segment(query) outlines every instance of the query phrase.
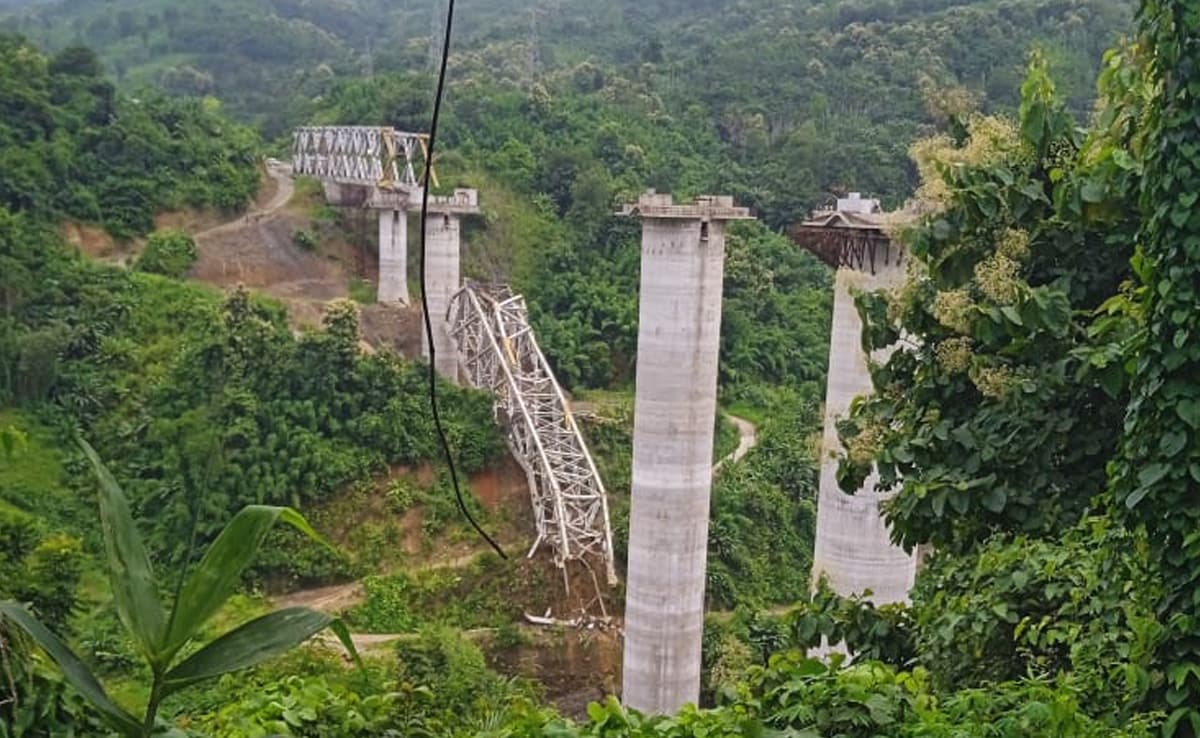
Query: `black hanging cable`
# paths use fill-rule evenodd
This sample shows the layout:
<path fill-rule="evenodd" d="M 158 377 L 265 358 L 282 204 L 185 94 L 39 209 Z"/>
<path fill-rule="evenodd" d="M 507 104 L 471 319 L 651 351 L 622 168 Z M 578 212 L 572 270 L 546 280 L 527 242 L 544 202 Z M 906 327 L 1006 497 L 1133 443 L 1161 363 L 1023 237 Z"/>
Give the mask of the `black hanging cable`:
<path fill-rule="evenodd" d="M 497 543 L 473 518 L 465 504 L 452 454 L 440 415 L 435 367 L 436 351 L 427 293 L 426 270 L 426 241 L 430 185 L 436 140 L 447 70 L 453 23 L 455 0 L 448 0 L 446 23 L 428 142 L 426 165 L 423 173 L 421 219 L 422 245 L 419 268 L 419 274 L 425 330 L 429 353 L 428 388 L 434 423 L 450 476 L 459 510 L 472 526 L 490 545 L 502 559 L 508 559 L 507 555 Z"/>

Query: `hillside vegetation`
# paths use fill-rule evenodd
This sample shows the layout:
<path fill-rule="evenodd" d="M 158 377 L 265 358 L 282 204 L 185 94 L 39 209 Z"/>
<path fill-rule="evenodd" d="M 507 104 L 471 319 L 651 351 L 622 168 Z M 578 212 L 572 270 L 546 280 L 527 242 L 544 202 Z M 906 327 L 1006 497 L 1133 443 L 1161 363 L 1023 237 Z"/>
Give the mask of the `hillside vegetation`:
<path fill-rule="evenodd" d="M 569 79 L 577 91 L 611 101 L 643 101 L 657 120 L 672 119 L 714 141 L 705 158 L 715 177 L 709 184 L 759 209 L 771 226 L 795 221 L 833 188 L 860 188 L 899 203 L 916 183 L 905 149 L 923 127 L 959 110 L 970 97 L 986 110 L 1013 110 L 1028 51 L 1043 47 L 1071 109 L 1081 114 L 1089 108 L 1098 57 L 1128 25 L 1132 3 L 1122 0 L 899 0 L 796 2 L 707 0 L 703 2 L 552 0 L 537 2 L 465 0 L 457 21 L 451 100 L 463 104 L 471 98 L 471 81 L 498 84 L 532 95 L 531 101 L 561 96 L 554 79 Z M 137 89 L 149 84 L 179 94 L 216 96 L 236 115 L 259 124 L 271 137 L 306 119 L 341 82 L 365 76 L 430 69 L 429 36 L 440 27 L 441 6 L 423 1 L 203 0 L 184 4 L 160 0 L 112 0 L 108 2 L 62 2 L 15 13 L 4 23 L 55 50 L 78 43 L 96 48 L 124 86 Z M 392 107 L 389 122 L 423 129 L 425 119 Z"/>
<path fill-rule="evenodd" d="M 541 697 L 560 680 L 605 669 L 589 648 L 614 639 L 608 630 L 522 629 L 517 599 L 526 588 L 550 589 L 544 574 L 490 558 L 422 571 L 381 572 L 294 539 L 278 538 L 243 590 L 274 577 L 323 582 L 372 573 L 349 619 L 366 630 L 403 630 L 392 645 L 357 669 L 316 647 L 171 697 L 159 712 L 172 735 L 357 737 L 386 735 L 699 738 L 770 735 L 918 738 L 1200 737 L 1200 565 L 1194 500 L 1200 483 L 1199 333 L 1196 96 L 1200 23 L 1187 0 L 1117 2 L 888 0 L 811 2 L 550 2 L 531 7 L 507 2 L 464 2 L 439 168 L 443 186 L 478 186 L 486 213 L 467 228 L 469 274 L 512 282 L 528 296 L 539 337 L 564 384 L 597 407 L 587 429 L 612 492 L 618 549 L 624 549 L 638 273 L 638 224 L 612 216 L 613 206 L 650 186 L 682 196 L 725 191 L 756 208 L 761 221 L 731 229 L 721 351 L 721 403 L 760 424 L 760 446 L 716 477 L 711 533 L 702 707 L 650 718 L 600 700 L 570 720 Z M 97 574 L 100 545 L 88 476 L 70 436 L 90 437 L 128 491 L 163 582 L 178 581 L 195 550 L 243 503 L 295 504 L 326 519 L 376 495 L 373 478 L 436 454 L 419 368 L 390 354 L 361 354 L 353 304 L 329 305 L 323 330 L 295 336 L 278 305 L 240 290 L 223 295 L 181 279 L 196 251 L 186 233 L 148 233 L 157 210 L 190 205 L 238 210 L 254 191 L 254 155 L 297 122 L 428 126 L 430 6 L 360 0 L 177 3 L 118 0 L 23 7 L 5 21 L 50 49 L 5 36 L 0 52 L 0 169 L 0 587 L 73 643 L 124 706 L 154 702 L 151 684 Z M 875 607 L 862 598 L 841 598 L 809 580 L 818 422 L 828 343 L 829 273 L 777 231 L 847 187 L 918 204 L 919 217 L 901 233 L 913 268 L 902 290 L 858 296 L 866 348 L 880 351 L 873 396 L 858 402 L 839 430 L 847 450 L 838 476 L 851 489 L 873 470 L 895 494 L 885 511 L 898 543 L 933 548 L 907 604 Z M 105 735 L 97 716 L 8 622 L 0 626 L 0 659 L 11 674 L 0 709 L 5 731 L 30 736 Z M 484 395 L 444 386 L 452 446 L 467 470 L 490 465 L 504 454 Z M 68 218 L 146 239 L 146 251 L 126 269 L 91 262 L 63 245 L 58 228 Z M 386 489 L 386 515 L 449 503 L 437 471 L 419 493 L 404 478 Z M 532 654 L 541 682 L 501 677 L 494 668 Z M 802 651 L 843 642 L 855 661 L 811 662 Z M 78 41 L 93 45 L 119 79 L 111 86 Z M 266 607 L 245 595 L 230 616 Z"/>

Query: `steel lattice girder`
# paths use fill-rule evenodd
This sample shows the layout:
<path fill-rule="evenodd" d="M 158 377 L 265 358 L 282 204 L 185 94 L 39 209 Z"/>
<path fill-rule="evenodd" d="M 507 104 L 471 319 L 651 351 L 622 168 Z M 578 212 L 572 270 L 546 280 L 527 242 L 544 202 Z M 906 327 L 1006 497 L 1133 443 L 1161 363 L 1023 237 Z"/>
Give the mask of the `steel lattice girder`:
<path fill-rule="evenodd" d="M 530 328 L 524 299 L 502 286 L 486 292 L 470 284 L 454 295 L 447 312 L 452 334 L 459 349 L 460 361 L 472 385 L 494 392 L 496 418 L 507 430 L 507 443 L 529 479 L 537 536 L 530 555 L 545 541 L 553 548 L 557 565 L 595 555 L 603 558 L 610 584 L 616 581 L 612 547 L 612 535 L 605 489 L 564 396 Z"/>
<path fill-rule="evenodd" d="M 382 187 L 416 187 L 418 183 L 414 167 L 414 159 L 421 148 L 420 136 L 386 127 L 345 126 L 303 127 L 294 130 L 292 160 L 294 173 L 340 183 Z"/>

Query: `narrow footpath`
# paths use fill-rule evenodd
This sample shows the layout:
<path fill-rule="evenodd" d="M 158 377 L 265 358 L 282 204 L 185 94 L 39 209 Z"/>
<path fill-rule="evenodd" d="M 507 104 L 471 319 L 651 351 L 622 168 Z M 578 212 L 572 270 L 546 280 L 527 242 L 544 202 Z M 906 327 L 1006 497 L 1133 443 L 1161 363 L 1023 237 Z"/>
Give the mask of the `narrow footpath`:
<path fill-rule="evenodd" d="M 739 443 L 736 449 L 730 454 L 718 461 L 713 468 L 714 476 L 727 463 L 735 463 L 741 461 L 757 444 L 757 429 L 755 425 L 746 419 L 725 413 L 725 417 L 737 427 L 739 434 Z"/>

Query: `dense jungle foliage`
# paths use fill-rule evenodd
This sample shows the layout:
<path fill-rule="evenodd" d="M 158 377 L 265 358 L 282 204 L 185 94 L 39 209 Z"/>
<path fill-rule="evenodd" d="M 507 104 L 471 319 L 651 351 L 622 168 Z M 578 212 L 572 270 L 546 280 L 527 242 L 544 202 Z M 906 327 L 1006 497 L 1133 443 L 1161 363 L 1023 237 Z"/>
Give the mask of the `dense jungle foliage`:
<path fill-rule="evenodd" d="M 460 8 L 452 70 L 457 83 L 449 99 L 461 103 L 472 97 L 471 84 L 499 85 L 527 101 L 553 105 L 563 97 L 564 82 L 588 97 L 646 105 L 657 122 L 679 121 L 721 153 L 717 188 L 758 209 L 773 227 L 794 221 L 836 187 L 862 189 L 900 203 L 915 182 L 906 147 L 923 127 L 975 98 L 985 109 L 1014 109 L 1026 54 L 1033 44 L 1045 48 L 1072 109 L 1083 114 L 1090 105 L 1096 61 L 1129 22 L 1131 5 L 1121 0 L 825 0 L 790 4 L 768 0 L 683 2 L 466 0 Z M 121 83 L 136 90 L 149 84 L 178 94 L 217 97 L 274 136 L 307 117 L 341 84 L 360 77 L 428 69 L 432 63 L 430 38 L 441 28 L 441 6 L 427 0 L 318 2 L 311 0 L 206 0 L 184 4 L 161 0 L 39 4 L 11 15 L 8 26 L 56 50 L 77 43 L 98 49 Z M 397 108 L 394 123 L 417 123 Z"/>
<path fill-rule="evenodd" d="M 1057 97 L 1044 65 L 1037 61 L 1024 85 L 1019 125 L 986 116 L 970 119 L 954 134 L 919 145 L 915 153 L 931 176 L 922 192 L 929 212 L 906 238 L 916 262 L 904 290 L 862 298 L 867 347 L 899 346 L 875 372 L 876 396 L 859 405 L 844 431 L 849 451 L 842 477 L 852 485 L 873 461 L 896 492 L 886 511 L 897 538 L 908 546 L 932 542 L 938 551 L 913 595 L 917 659 L 957 686 L 1033 672 L 1068 674 L 1087 686 L 1083 709 L 1116 721 L 1147 709 L 1162 712 L 1164 735 L 1200 735 L 1200 663 L 1195 646 L 1195 529 L 1178 507 L 1200 482 L 1195 463 L 1200 444 L 1189 381 L 1195 365 L 1190 336 L 1195 304 L 1192 194 L 1187 191 L 1196 137 L 1191 97 L 1197 82 L 1189 64 L 1197 28 L 1187 3 L 1146 2 L 1140 9 L 1138 42 L 1109 53 L 1101 73 L 1101 102 L 1089 131 L 1080 131 Z"/>
<path fill-rule="evenodd" d="M 373 579 L 354 619 L 410 632 L 357 670 L 315 649 L 164 701 L 161 712 L 182 735 L 731 736 L 1200 736 L 1200 663 L 1194 497 L 1200 483 L 1200 401 L 1196 401 L 1196 158 L 1197 19 L 1189 1 L 1142 0 L 1135 39 L 1097 58 L 1130 19 L 1125 4 L 1087 2 L 841 2 L 743 7 L 718 3 L 584 4 L 564 0 L 524 14 L 501 2 L 466 11 L 447 128 L 444 180 L 481 187 L 490 212 L 469 232 L 475 273 L 510 279 L 528 293 L 541 340 L 571 387 L 628 388 L 636 330 L 637 227 L 609 216 L 614 203 L 652 185 L 684 194 L 722 189 L 757 207 L 767 224 L 738 227 L 730 238 L 721 399 L 760 424 L 761 446 L 719 475 L 714 490 L 709 599 L 715 607 L 705 632 L 705 708 L 649 718 L 600 702 L 574 722 L 542 704 L 538 686 L 494 672 L 484 648 L 520 646 L 520 631 L 490 617 L 512 603 L 443 573 Z M 203 538 L 244 502 L 311 505 L 393 463 L 429 457 L 433 448 L 416 369 L 386 356 L 360 356 L 353 308 L 331 309 L 325 331 L 293 337 L 277 306 L 240 292 L 224 297 L 174 279 L 191 257 L 186 240 L 165 232 L 131 272 L 87 262 L 63 248 L 51 226 L 66 216 L 102 223 L 113 233 L 145 233 L 157 208 L 189 203 L 228 206 L 163 188 L 112 220 L 61 188 L 43 202 L 0 201 L 0 287 L 4 296 L 0 465 L 1 595 L 23 599 L 70 636 L 105 678 L 135 683 L 124 701 L 138 703 L 146 679 L 106 617 L 85 612 L 86 584 L 98 536 L 79 500 L 91 493 L 80 459 L 63 440 L 76 427 L 93 438 L 127 487 L 161 562 L 185 562 L 193 523 Z M 349 0 L 338 5 L 336 29 L 327 5 L 307 2 L 169 4 L 116 0 L 39 7 L 10 22 L 63 48 L 76 39 L 98 44 L 131 87 L 148 82 L 230 99 L 234 112 L 263 124 L 269 138 L 297 119 L 420 126 L 428 113 L 428 13 Z M 858 296 L 866 348 L 895 350 L 872 370 L 876 389 L 845 422 L 842 481 L 851 488 L 873 467 L 896 494 L 886 509 L 898 543 L 933 547 L 907 606 L 877 607 L 820 589 L 807 596 L 815 457 L 810 448 L 825 361 L 829 277 L 774 232 L 843 184 L 901 201 L 915 185 L 914 221 L 903 231 L 911 277 L 901 290 Z M 110 116 L 86 119 L 105 89 L 93 81 L 59 94 L 86 56 L 75 49 L 50 58 L 11 40 L 8 63 L 47 71 L 3 78 L 0 107 L 19 111 L 44 91 L 40 134 L 0 140 L 0 152 L 53 172 L 54 151 L 83 152 L 133 104 L 115 92 Z M 19 703 L 0 703 L 1 735 L 103 734 L 75 695 L 26 642 L 0 632 L 0 658 L 17 667 Z M 182 158 L 144 159 L 163 184 L 177 165 L 200 190 L 234 172 L 252 183 L 251 162 L 234 154 L 251 135 L 212 106 L 139 94 L 137 105 L 177 111 L 178 126 L 135 110 L 132 119 L 215 148 L 211 169 Z M 455 444 L 468 467 L 484 464 L 499 451 L 486 398 L 447 389 Z M 615 489 L 628 472 L 627 428 L 620 422 L 591 430 Z M 840 640 L 856 655 L 853 663 L 807 661 L 800 652 Z M 411 606 L 429 601 L 460 627 L 491 626 L 488 633 L 448 631 Z M 292 540 L 267 567 L 285 567 L 309 555 Z M 287 105 L 265 105 L 285 78 L 297 94 Z M 406 30 L 384 45 L 382 17 Z M 239 43 L 216 34 L 226 22 L 245 35 Z M 1021 73 L 1031 41 L 1045 47 Z M 1099 102 L 1088 105 L 1099 62 Z"/>
<path fill-rule="evenodd" d="M 76 432 L 93 440 L 129 493 L 155 559 L 167 572 L 163 590 L 182 582 L 184 567 L 243 505 L 309 505 L 397 463 L 415 463 L 438 455 L 421 369 L 387 354 L 361 355 L 355 306 L 332 305 L 324 330 L 295 336 L 279 306 L 237 290 L 227 296 L 178 281 L 196 255 L 193 240 L 180 232 L 152 232 L 133 270 L 92 262 L 67 246 L 55 226 L 66 217 L 103 225 L 115 235 L 144 235 L 162 209 L 190 205 L 241 209 L 257 187 L 255 133 L 218 115 L 210 105 L 161 97 L 128 100 L 99 77 L 94 55 L 76 48 L 50 59 L 21 40 L 5 37 L 0 45 L 3 81 L 0 158 L 13 165 L 0 170 L 0 273 L 0 427 L 5 428 L 0 480 L 4 578 L 0 598 L 26 602 L 46 625 L 77 640 L 95 670 L 128 674 L 135 648 L 111 629 L 115 619 L 103 586 L 94 580 L 101 543 L 83 457 L 69 441 Z M 92 724 L 65 686 L 37 659 L 22 666 L 29 646 L 6 628 L 0 640 L 9 698 L 0 709 L 4 735 L 51 735 Z M 461 465 L 470 472 L 495 458 L 501 449 L 487 396 L 446 387 L 443 411 Z M 261 575 L 298 577 L 331 568 L 354 566 L 284 537 L 257 564 Z"/>
<path fill-rule="evenodd" d="M 92 51 L 79 47 L 69 47 L 48 58 L 17 37 L 0 35 L 0 203 L 10 212 L 36 211 L 39 217 L 68 218 L 101 224 L 114 235 L 126 237 L 150 231 L 155 212 L 170 208 L 212 206 L 230 210 L 239 209 L 258 187 L 253 165 L 258 141 L 255 134 L 220 117 L 211 104 L 152 93 L 138 100 L 116 94 L 114 85 L 103 77 L 100 62 Z"/>

